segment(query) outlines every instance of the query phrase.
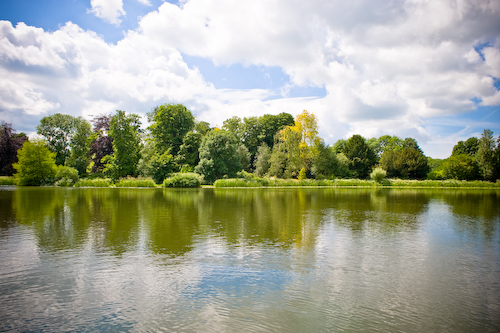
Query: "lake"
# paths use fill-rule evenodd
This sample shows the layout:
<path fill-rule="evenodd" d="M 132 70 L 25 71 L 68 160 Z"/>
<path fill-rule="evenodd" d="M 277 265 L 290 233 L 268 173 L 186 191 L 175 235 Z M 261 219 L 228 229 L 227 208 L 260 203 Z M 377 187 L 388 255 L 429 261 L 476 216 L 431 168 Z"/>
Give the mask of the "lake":
<path fill-rule="evenodd" d="M 212 189 L 142 189 L 19 188 L 2 186 L 0 190 L 0 331 L 101 331 L 140 332 L 163 331 L 190 332 L 320 332 L 341 331 L 418 332 L 434 331 L 461 332 L 500 332 L 500 191 L 491 190 L 363 189 Z"/>

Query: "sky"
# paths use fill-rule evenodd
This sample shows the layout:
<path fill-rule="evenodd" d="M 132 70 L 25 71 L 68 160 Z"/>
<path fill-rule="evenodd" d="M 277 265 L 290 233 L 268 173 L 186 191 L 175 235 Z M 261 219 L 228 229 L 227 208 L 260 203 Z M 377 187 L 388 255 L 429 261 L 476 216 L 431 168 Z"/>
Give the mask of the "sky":
<path fill-rule="evenodd" d="M 34 133 L 42 117 L 58 113 L 88 118 L 120 110 L 141 115 L 146 126 L 146 114 L 156 106 L 167 103 L 182 103 L 200 120 L 220 127 L 225 119 L 236 116 L 241 118 L 286 112 L 295 116 L 305 110 L 317 115 L 320 135 L 328 145 L 357 133 L 367 138 L 391 135 L 415 138 L 426 155 L 435 158 L 447 158 L 457 142 L 473 136 L 480 137 L 484 129 L 491 129 L 498 138 L 500 126 L 500 0 L 494 0 L 239 0 L 185 0 L 179 1 L 139 0 L 1 0 L 0 5 L 0 120 L 11 123 L 17 132 Z"/>

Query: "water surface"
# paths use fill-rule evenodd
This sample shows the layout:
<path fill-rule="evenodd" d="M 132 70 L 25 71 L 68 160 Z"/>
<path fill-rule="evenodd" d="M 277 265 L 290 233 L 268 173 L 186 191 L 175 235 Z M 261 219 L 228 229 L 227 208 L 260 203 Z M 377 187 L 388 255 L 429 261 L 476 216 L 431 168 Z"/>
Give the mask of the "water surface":
<path fill-rule="evenodd" d="M 480 190 L 250 189 L 88 189 L 0 187 L 0 331 L 140 331 L 237 332 L 276 331 L 300 332 L 355 331 L 448 331 L 453 332 L 500 331 L 500 191 Z"/>

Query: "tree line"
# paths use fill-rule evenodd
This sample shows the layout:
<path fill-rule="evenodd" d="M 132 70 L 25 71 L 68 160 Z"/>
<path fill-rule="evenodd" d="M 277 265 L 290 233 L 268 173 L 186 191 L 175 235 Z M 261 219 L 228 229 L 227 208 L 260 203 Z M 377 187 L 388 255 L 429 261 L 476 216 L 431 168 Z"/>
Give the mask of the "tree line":
<path fill-rule="evenodd" d="M 491 130 L 485 130 L 481 138 L 472 138 L 456 144 L 450 157 L 444 161 L 426 157 L 415 139 L 385 135 L 378 138 L 366 139 L 359 135 L 337 141 L 333 146 L 328 146 L 318 135 L 318 120 L 314 114 L 304 111 L 295 117 L 287 113 L 244 118 L 234 117 L 225 120 L 220 128 L 212 128 L 209 123 L 197 120 L 185 106 L 178 104 L 165 104 L 156 107 L 147 114 L 149 126 L 143 130 L 139 115 L 131 114 L 118 110 L 113 114 L 96 116 L 91 121 L 59 113 L 42 118 L 36 131 L 44 140 L 29 140 L 24 133 L 16 134 L 10 124 L 2 123 L 0 135 L 0 171 L 2 175 L 16 174 L 21 185 L 38 185 L 52 182 L 63 177 L 104 177 L 115 179 L 131 176 L 151 177 L 156 183 L 160 183 L 171 174 L 178 173 L 195 172 L 203 176 L 205 183 L 211 183 L 220 178 L 234 178 L 242 170 L 260 177 L 293 178 L 300 179 L 367 178 L 375 168 L 383 169 L 387 177 L 407 179 L 479 179 L 492 181 L 500 178 L 500 136 L 496 141 Z"/>

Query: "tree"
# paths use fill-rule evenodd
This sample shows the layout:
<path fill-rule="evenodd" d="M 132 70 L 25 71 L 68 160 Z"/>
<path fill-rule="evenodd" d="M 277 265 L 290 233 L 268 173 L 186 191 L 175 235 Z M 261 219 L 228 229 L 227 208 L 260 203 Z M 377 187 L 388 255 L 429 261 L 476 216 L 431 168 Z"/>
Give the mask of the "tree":
<path fill-rule="evenodd" d="M 73 167 L 77 170 L 79 175 L 82 175 L 86 173 L 86 170 L 91 160 L 89 155 L 90 151 L 90 147 L 92 139 L 91 132 L 92 134 L 90 123 L 81 117 L 76 119 L 75 124 L 74 134 L 72 139 L 70 143 L 71 152 L 68 160 L 67 161 L 68 166 Z"/>
<path fill-rule="evenodd" d="M 37 133 L 43 136 L 47 141 L 50 150 L 56 153 L 56 165 L 64 165 L 70 154 L 70 146 L 75 130 L 77 118 L 66 114 L 56 113 L 54 115 L 43 117 L 37 127 Z"/>
<path fill-rule="evenodd" d="M 117 167 L 118 176 L 122 177 L 130 175 L 137 175 L 137 167 L 140 157 L 141 140 L 140 139 L 140 117 L 135 114 L 131 114 L 127 115 L 124 111 L 117 110 L 115 115 L 112 116 L 110 122 L 110 135 L 113 139 L 113 145 L 115 162 Z"/>
<path fill-rule="evenodd" d="M 377 139 L 373 138 L 369 140 L 369 144 L 372 148 L 379 158 L 384 152 L 388 151 L 397 150 L 401 150 L 404 144 L 404 140 L 396 136 L 384 135 Z"/>
<path fill-rule="evenodd" d="M 258 147 L 256 156 L 255 161 L 255 174 L 260 177 L 262 177 L 266 175 L 267 174 L 270 167 L 271 150 L 268 145 L 264 142 L 261 146 Z"/>
<path fill-rule="evenodd" d="M 343 139 L 340 139 L 336 142 L 335 142 L 331 149 L 332 149 L 334 153 L 339 154 L 344 152 L 345 147 L 347 143 L 347 140 Z"/>
<path fill-rule="evenodd" d="M 467 154 L 461 154 L 457 155 L 453 155 L 449 158 L 443 163 L 443 174 L 444 178 L 448 179 L 467 180 L 474 180 L 480 178 L 479 167 L 475 159 L 471 156 Z"/>
<path fill-rule="evenodd" d="M 242 165 L 240 156 L 238 154 L 238 149 L 241 144 L 232 133 L 222 130 L 214 130 L 204 137 L 199 150 L 200 154 L 200 163 L 195 167 L 195 172 L 204 176 L 206 182 L 213 182 L 218 179 L 225 177 L 235 177 L 237 172 L 242 171 Z"/>
<path fill-rule="evenodd" d="M 104 168 L 104 164 L 101 160 L 106 156 L 113 154 L 113 140 L 108 134 L 110 127 L 110 115 L 99 115 L 92 120 L 93 128 L 94 133 L 91 140 L 90 151 L 91 161 L 91 172 L 95 173 L 102 172 Z"/>
<path fill-rule="evenodd" d="M 193 168 L 199 163 L 199 148 L 201 144 L 202 134 L 195 132 L 189 132 L 184 136 L 182 145 L 180 147 L 179 152 L 176 158 L 177 164 L 181 165 L 187 165 Z"/>
<path fill-rule="evenodd" d="M 155 107 L 153 111 L 147 114 L 148 118 L 148 121 L 152 123 L 149 128 L 155 143 L 158 153 L 162 154 L 170 149 L 170 153 L 174 156 L 177 155 L 185 135 L 194 128 L 195 124 L 193 115 L 186 107 L 180 104 L 165 104 L 160 106 Z"/>
<path fill-rule="evenodd" d="M 488 129 L 485 129 L 479 142 L 478 150 L 475 156 L 478 163 L 481 174 L 484 180 L 495 180 L 495 178 L 499 177 L 498 172 L 498 167 L 497 162 L 495 158 L 495 150 L 497 149 L 493 135 L 492 131 Z"/>
<path fill-rule="evenodd" d="M 248 150 L 250 154 L 250 159 L 252 166 L 255 161 L 256 156 L 258 148 L 263 142 L 263 138 L 262 131 L 263 131 L 262 124 L 257 117 L 249 117 L 243 119 L 241 134 L 243 143 Z"/>
<path fill-rule="evenodd" d="M 13 164 L 17 162 L 17 152 L 23 145 L 27 138 L 24 133 L 16 134 L 11 124 L 3 122 L 0 125 L 0 175 L 7 176 L 13 175 L 14 171 Z"/>
<path fill-rule="evenodd" d="M 277 115 L 271 115 L 267 114 L 259 117 L 259 121 L 261 124 L 261 142 L 265 142 L 270 148 L 273 148 L 275 141 L 275 136 L 283 129 L 288 126 L 294 126 L 295 124 L 293 116 L 290 114 L 284 112 Z"/>
<path fill-rule="evenodd" d="M 330 178 L 338 175 L 339 161 L 338 163 L 337 157 L 333 150 L 324 143 L 325 142 L 320 141 L 316 146 L 315 151 L 317 152 L 314 157 L 311 170 L 313 175 L 317 178 L 324 178 L 322 177 Z"/>
<path fill-rule="evenodd" d="M 208 132 L 212 130 L 209 123 L 205 121 L 197 121 L 199 122 L 195 122 L 195 126 L 194 128 L 195 132 L 200 134 L 203 136 L 204 136 L 209 133 Z"/>
<path fill-rule="evenodd" d="M 222 129 L 227 131 L 233 134 L 237 139 L 241 141 L 242 140 L 243 124 L 242 119 L 236 116 L 234 116 L 225 120 L 223 123 Z"/>
<path fill-rule="evenodd" d="M 430 169 L 428 164 L 428 160 L 425 156 L 415 140 L 411 138 L 406 138 L 403 142 L 401 149 L 397 149 L 385 151 L 382 155 L 379 162 L 381 167 L 386 170 L 389 177 L 394 177 L 416 179 L 422 179 L 426 177 Z"/>
<path fill-rule="evenodd" d="M 301 168 L 301 156 L 300 151 L 301 133 L 289 125 L 278 132 L 276 139 L 276 142 L 272 150 L 270 161 L 269 175 L 280 178 L 297 178 Z"/>
<path fill-rule="evenodd" d="M 464 141 L 460 141 L 453 147 L 452 156 L 466 154 L 472 157 L 474 157 L 476 154 L 479 148 L 479 140 L 475 137 L 471 137 L 464 142 Z"/>
<path fill-rule="evenodd" d="M 38 186 L 53 183 L 56 172 L 56 166 L 55 161 L 56 153 L 50 151 L 45 141 L 41 140 L 35 140 L 33 141 L 25 141 L 24 146 L 17 152 L 18 162 L 13 165 L 14 169 L 18 172 L 14 175 L 18 180 L 18 185 L 27 185 Z"/>
<path fill-rule="evenodd" d="M 375 153 L 372 148 L 368 145 L 363 137 L 359 135 L 354 135 L 346 141 L 345 147 L 343 152 L 350 162 L 349 168 L 353 173 L 354 177 L 359 178 L 365 178 L 370 174 L 371 168 L 375 165 L 376 161 L 376 157 Z"/>

